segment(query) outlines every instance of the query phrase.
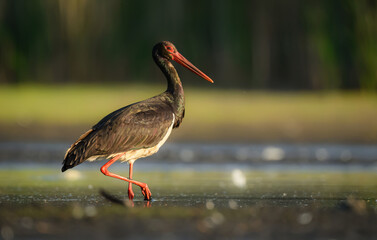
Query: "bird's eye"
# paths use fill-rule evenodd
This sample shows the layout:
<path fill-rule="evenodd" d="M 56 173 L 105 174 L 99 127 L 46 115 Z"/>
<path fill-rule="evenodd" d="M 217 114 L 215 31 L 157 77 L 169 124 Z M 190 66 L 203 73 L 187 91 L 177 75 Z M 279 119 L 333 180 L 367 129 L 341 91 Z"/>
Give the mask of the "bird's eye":
<path fill-rule="evenodd" d="M 172 52 L 174 52 L 173 48 L 170 46 L 168 46 L 166 47 L 167 51 Z"/>

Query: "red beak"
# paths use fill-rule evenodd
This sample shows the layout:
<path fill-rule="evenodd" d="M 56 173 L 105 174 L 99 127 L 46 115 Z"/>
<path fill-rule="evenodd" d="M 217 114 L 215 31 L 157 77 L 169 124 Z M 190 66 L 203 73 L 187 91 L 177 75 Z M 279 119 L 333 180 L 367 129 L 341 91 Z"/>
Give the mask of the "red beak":
<path fill-rule="evenodd" d="M 174 52 L 176 53 L 172 53 L 173 59 L 171 60 L 173 60 L 185 67 L 194 73 L 208 81 L 212 83 L 214 83 L 214 81 L 209 77 L 201 71 L 190 62 L 183 56 L 178 52 Z"/>

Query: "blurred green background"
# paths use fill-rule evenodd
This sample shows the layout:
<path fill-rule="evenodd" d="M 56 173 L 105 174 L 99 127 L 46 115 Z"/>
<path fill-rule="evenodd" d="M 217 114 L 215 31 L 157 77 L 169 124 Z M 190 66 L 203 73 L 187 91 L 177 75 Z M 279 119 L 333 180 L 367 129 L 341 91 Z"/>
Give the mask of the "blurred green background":
<path fill-rule="evenodd" d="M 187 104 L 187 114 L 183 125 L 173 136 L 174 140 L 232 141 L 349 142 L 376 143 L 377 136 L 377 2 L 365 0 L 268 1 L 198 1 L 147 1 L 27 0 L 2 0 L 0 4 L 0 111 L 0 140 L 72 140 L 108 113 L 127 104 L 155 95 L 164 90 L 165 80 L 151 58 L 151 51 L 154 44 L 162 40 L 172 41 L 181 53 L 215 81 L 213 86 L 182 68 L 177 67 L 186 90 Z"/>

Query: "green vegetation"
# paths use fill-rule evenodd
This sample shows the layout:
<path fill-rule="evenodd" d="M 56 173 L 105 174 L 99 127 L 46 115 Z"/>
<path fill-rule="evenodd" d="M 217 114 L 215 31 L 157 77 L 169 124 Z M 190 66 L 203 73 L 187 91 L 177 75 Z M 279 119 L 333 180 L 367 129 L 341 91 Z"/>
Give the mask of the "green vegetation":
<path fill-rule="evenodd" d="M 377 75 L 376 71 L 377 59 L 377 6 L 373 0 L 349 0 L 283 1 L 275 0 L 265 1 L 247 0 L 231 1 L 227 0 L 209 1 L 198 0 L 182 1 L 173 4 L 168 1 L 87 1 L 5 0 L 0 3 L 0 82 L 11 83 L 37 82 L 44 83 L 89 82 L 88 83 L 109 81 L 129 83 L 139 78 L 145 83 L 155 83 L 156 69 L 151 58 L 151 50 L 154 44 L 162 40 L 171 40 L 185 56 L 215 80 L 220 87 L 232 87 L 254 89 L 365 89 L 376 92 L 377 86 Z"/>
<path fill-rule="evenodd" d="M 303 93 L 265 92 L 234 90 L 219 90 L 212 85 L 203 89 L 186 88 L 186 116 L 183 124 L 173 136 L 179 139 L 226 140 L 238 141 L 249 140 L 261 140 L 322 141 L 359 142 L 377 142 L 377 95 L 368 93 L 344 92 L 311 92 Z M 163 91 L 165 86 L 123 85 L 102 86 L 98 85 L 63 85 L 59 86 L 39 85 L 21 85 L 17 86 L 3 86 L 0 90 L 0 125 L 3 129 L 3 138 L 7 132 L 18 127 L 26 128 L 59 126 L 65 128 L 80 126 L 87 128 L 93 125 L 108 113 L 131 103 L 150 97 Z M 81 133 L 76 132 L 74 138 Z M 27 130 L 22 133 L 27 134 Z"/>

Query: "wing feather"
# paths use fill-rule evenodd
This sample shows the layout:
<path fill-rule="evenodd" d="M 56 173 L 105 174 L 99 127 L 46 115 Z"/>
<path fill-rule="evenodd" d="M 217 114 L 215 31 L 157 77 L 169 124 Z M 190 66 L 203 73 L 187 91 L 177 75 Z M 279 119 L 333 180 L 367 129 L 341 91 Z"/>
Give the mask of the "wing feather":
<path fill-rule="evenodd" d="M 174 117 L 170 105 L 166 103 L 152 99 L 127 106 L 111 113 L 105 117 L 88 131 L 81 136 L 67 151 L 63 163 L 62 172 L 83 162 L 92 156 L 101 155 L 109 155 L 130 150 L 154 147 L 163 139 L 172 123 Z"/>

